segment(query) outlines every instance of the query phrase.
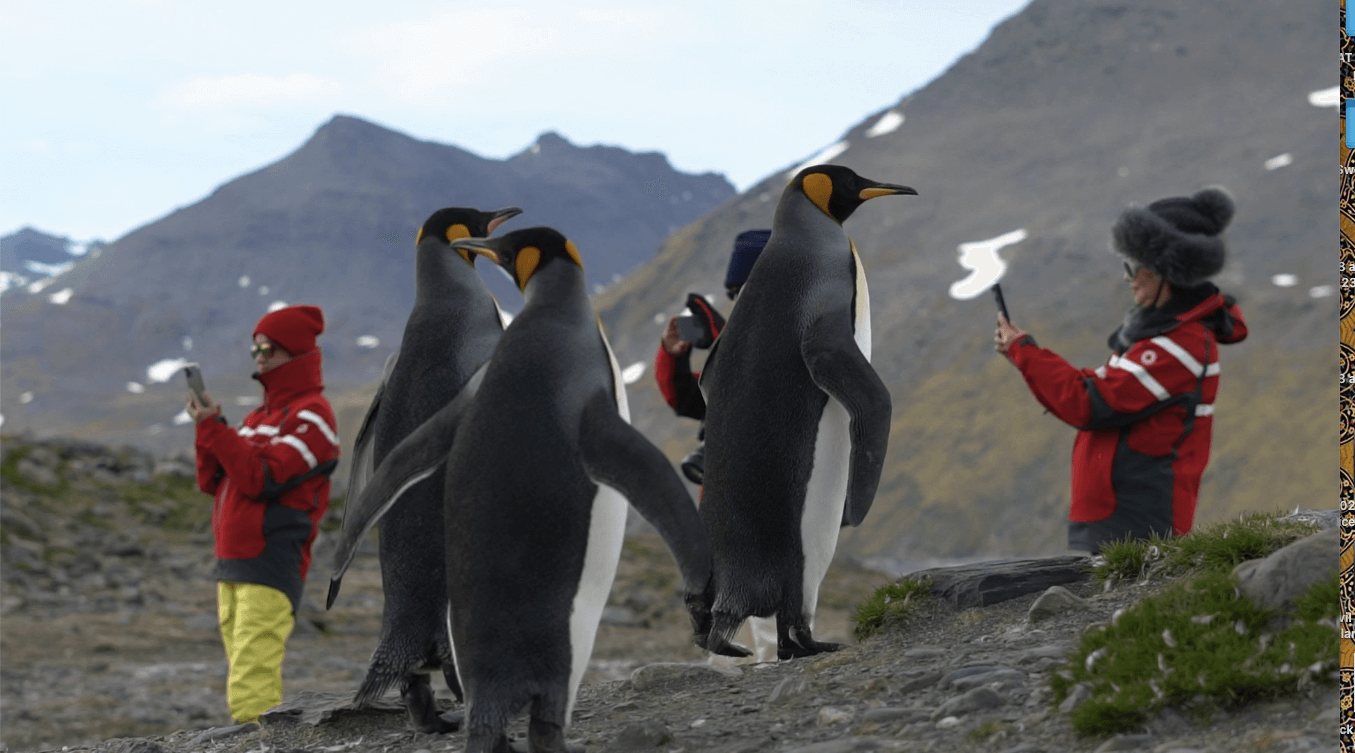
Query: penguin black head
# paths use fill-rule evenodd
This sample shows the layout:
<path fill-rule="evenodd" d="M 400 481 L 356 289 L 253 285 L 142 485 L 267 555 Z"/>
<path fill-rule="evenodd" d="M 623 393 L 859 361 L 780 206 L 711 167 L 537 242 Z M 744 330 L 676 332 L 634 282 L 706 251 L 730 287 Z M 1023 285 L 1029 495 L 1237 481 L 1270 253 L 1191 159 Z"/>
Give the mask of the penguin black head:
<path fill-rule="evenodd" d="M 462 238 L 480 238 L 489 236 L 501 223 L 523 212 L 519 207 L 509 207 L 491 212 L 486 212 L 471 208 L 459 207 L 449 207 L 435 211 L 420 228 L 416 237 L 416 247 L 422 243 L 425 238 L 437 239 L 448 244 Z M 457 250 L 469 264 L 474 264 L 474 257 L 465 250 Z"/>
<path fill-rule="evenodd" d="M 817 207 L 841 225 L 865 201 L 879 196 L 904 194 L 917 196 L 917 191 L 910 187 L 874 181 L 860 176 L 847 167 L 836 165 L 817 165 L 801 170 L 787 187 L 786 191 L 800 191 Z"/>
<path fill-rule="evenodd" d="M 454 241 L 452 247 L 463 252 L 484 255 L 508 271 L 520 289 L 525 290 L 527 283 L 534 273 L 549 263 L 570 263 L 582 268 L 582 263 L 577 249 L 571 241 L 554 229 L 545 225 L 517 230 L 495 238 L 465 238 Z"/>

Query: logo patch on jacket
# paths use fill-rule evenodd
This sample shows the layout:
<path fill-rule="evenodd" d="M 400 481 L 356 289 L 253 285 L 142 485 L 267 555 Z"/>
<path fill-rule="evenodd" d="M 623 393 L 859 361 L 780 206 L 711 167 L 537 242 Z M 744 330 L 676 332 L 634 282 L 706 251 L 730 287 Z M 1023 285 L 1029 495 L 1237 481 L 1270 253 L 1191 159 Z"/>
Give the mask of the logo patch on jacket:
<path fill-rule="evenodd" d="M 299 434 L 304 433 L 308 431 L 308 425 L 303 423 L 297 428 L 295 433 Z"/>
<path fill-rule="evenodd" d="M 1141 356 L 1141 362 L 1145 365 L 1151 365 L 1155 363 L 1157 359 L 1157 355 L 1155 351 L 1150 349 L 1145 351 Z"/>

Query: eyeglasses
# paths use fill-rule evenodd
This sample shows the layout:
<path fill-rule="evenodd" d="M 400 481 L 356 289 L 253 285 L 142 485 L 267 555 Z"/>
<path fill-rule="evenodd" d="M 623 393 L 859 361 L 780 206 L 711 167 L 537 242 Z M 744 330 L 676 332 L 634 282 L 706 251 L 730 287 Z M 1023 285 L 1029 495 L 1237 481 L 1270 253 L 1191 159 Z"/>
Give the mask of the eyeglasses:
<path fill-rule="evenodd" d="M 275 350 L 274 344 L 253 344 L 250 349 L 251 356 L 256 358 L 261 355 L 266 359 L 271 357 Z"/>
<path fill-rule="evenodd" d="M 1143 268 L 1142 266 L 1133 263 L 1127 260 L 1123 262 L 1125 273 L 1132 280 L 1137 274 L 1139 270 Z"/>

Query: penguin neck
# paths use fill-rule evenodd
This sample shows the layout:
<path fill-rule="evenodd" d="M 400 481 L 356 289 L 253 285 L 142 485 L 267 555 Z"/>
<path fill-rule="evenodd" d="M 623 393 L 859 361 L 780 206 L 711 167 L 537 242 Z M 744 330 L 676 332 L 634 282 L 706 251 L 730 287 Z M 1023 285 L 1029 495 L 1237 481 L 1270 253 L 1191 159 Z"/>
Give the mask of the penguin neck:
<path fill-rule="evenodd" d="M 473 267 L 455 251 L 431 243 L 420 246 L 416 254 L 416 303 L 434 299 L 444 299 L 451 295 L 463 294 L 478 287 L 483 288 Z"/>
<path fill-rule="evenodd" d="M 784 236 L 796 237 L 808 233 L 820 233 L 834 228 L 846 234 L 841 224 L 825 213 L 800 191 L 785 191 L 774 212 L 773 227 Z M 793 248 L 800 244 L 777 244 L 781 248 Z"/>
<path fill-rule="evenodd" d="M 562 259 L 555 259 L 543 265 L 533 273 L 523 291 L 524 305 L 519 317 L 537 309 L 569 309 L 578 308 L 591 310 L 587 295 L 583 270 L 574 264 Z"/>

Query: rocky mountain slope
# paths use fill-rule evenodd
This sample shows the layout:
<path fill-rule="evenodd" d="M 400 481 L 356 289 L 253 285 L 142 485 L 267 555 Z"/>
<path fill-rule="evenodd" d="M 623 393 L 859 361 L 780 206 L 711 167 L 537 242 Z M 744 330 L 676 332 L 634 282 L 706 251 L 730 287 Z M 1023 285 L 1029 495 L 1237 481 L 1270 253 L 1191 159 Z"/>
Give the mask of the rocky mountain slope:
<path fill-rule="evenodd" d="M 30 443 L 5 436 L 0 467 L 6 490 L 0 501 L 0 652 L 0 751 L 82 750 L 109 753 L 377 752 L 460 751 L 465 734 L 426 735 L 413 732 L 394 692 L 378 707 L 359 712 L 347 707 L 380 628 L 380 577 L 371 550 L 358 557 L 333 612 L 324 612 L 314 577 L 284 659 L 285 702 L 256 725 L 232 726 L 224 710 L 225 663 L 216 631 L 206 497 L 191 490 L 187 457 L 157 458 L 144 452 L 66 441 Z M 679 595 L 677 570 L 656 536 L 629 536 L 568 738 L 592 753 L 634 751 L 840 753 L 871 750 L 1023 753 L 1127 750 L 1289 753 L 1333 750 L 1339 711 L 1336 687 L 1304 674 L 1290 698 L 1204 715 L 1170 710 L 1131 732 L 1108 738 L 1078 736 L 1048 687 L 1084 633 L 1115 620 L 1117 612 L 1165 590 L 1174 580 L 1154 575 L 1101 588 L 1085 577 L 1064 584 L 1076 598 L 1038 598 L 1034 591 L 987 606 L 959 608 L 943 600 L 928 601 L 910 620 L 856 643 L 848 615 L 887 578 L 839 560 L 830 571 L 820 602 L 817 634 L 850 644 L 839 653 L 786 662 L 743 664 L 707 662 L 692 645 Z M 448 714 L 462 711 L 444 688 L 438 698 Z M 327 560 L 322 538 L 316 562 Z"/>
<path fill-rule="evenodd" d="M 547 224 L 567 230 L 585 255 L 589 283 L 600 288 L 652 257 L 663 237 L 732 196 L 734 188 L 720 175 L 677 173 L 660 153 L 633 153 L 610 146 L 579 147 L 551 132 L 507 160 L 489 160 L 448 144 L 420 141 L 359 118 L 339 115 L 321 126 L 305 144 L 279 161 L 223 184 L 210 195 L 118 239 L 37 294 L 11 289 L 0 300 L 5 327 L 0 363 L 5 388 L 0 398 L 6 429 L 132 442 L 164 452 L 187 441 L 188 433 L 168 423 L 180 406 L 181 380 L 164 390 L 148 375 L 147 367 L 166 358 L 200 361 L 213 394 L 231 404 L 236 397 L 258 397 L 245 344 L 253 324 L 275 301 L 319 303 L 327 313 L 326 378 L 332 393 L 356 388 L 379 376 L 386 357 L 398 345 L 413 296 L 414 232 L 434 209 L 451 205 L 524 208 L 511 227 Z M 520 307 L 521 295 L 493 265 L 481 265 L 487 283 L 510 312 Z"/>
<path fill-rule="evenodd" d="M 874 178 L 913 185 L 921 196 L 883 198 L 866 204 L 847 223 L 871 279 L 875 363 L 895 401 L 885 474 L 868 525 L 845 533 L 843 553 L 893 570 L 931 558 L 1063 552 L 1073 430 L 1042 412 L 1013 370 L 992 352 L 993 309 L 988 297 L 957 301 L 948 291 L 968 274 L 957 262 L 959 245 L 1025 233 L 999 251 L 1011 266 L 1003 283 L 1015 322 L 1076 365 L 1104 363 L 1106 335 L 1120 323 L 1130 300 L 1118 261 L 1107 251 L 1109 226 L 1126 205 L 1222 183 L 1237 199 L 1237 216 L 1227 235 L 1231 256 L 1218 284 L 1239 298 L 1252 330 L 1247 342 L 1224 349 L 1211 463 L 1203 482 L 1198 520 L 1206 524 L 1245 510 L 1330 503 L 1338 491 L 1329 460 L 1336 435 L 1334 223 L 1337 183 L 1328 168 L 1337 110 L 1330 106 L 1337 10 L 1321 0 L 1169 1 L 1035 0 L 934 81 L 846 131 L 841 142 L 820 156 Z M 389 313 L 413 283 L 391 262 L 411 252 L 381 238 L 419 220 L 422 212 L 397 210 L 402 185 L 456 200 L 449 176 L 472 170 L 477 158 L 449 147 L 392 137 L 377 126 L 341 116 L 291 157 L 222 187 L 210 198 L 119 240 L 98 262 L 71 272 L 75 294 L 63 308 L 39 300 L 4 308 L 0 408 L 10 428 L 103 437 L 167 449 L 187 446 L 187 430 L 164 423 L 178 403 L 178 387 L 148 385 L 140 395 L 122 391 L 154 359 L 178 354 L 210 365 L 206 376 L 234 420 L 257 396 L 239 334 L 267 299 L 335 301 L 326 353 L 341 433 L 352 439 L 405 313 Z M 718 293 L 734 235 L 749 227 L 766 227 L 792 165 L 732 199 L 660 175 L 656 168 L 608 172 L 637 201 L 650 203 L 654 239 L 676 225 L 658 256 L 597 296 L 600 314 L 623 366 L 650 363 L 664 317 L 677 312 L 688 291 Z M 506 163 L 521 172 L 538 161 L 559 165 L 538 210 L 520 189 L 488 180 L 490 204 L 520 203 L 529 213 L 513 221 L 573 225 L 567 213 L 604 204 L 617 225 L 638 210 L 597 196 L 581 180 L 609 156 L 642 164 L 645 157 L 565 147 L 546 138 Z M 649 370 L 630 388 L 634 422 L 676 462 L 695 444 L 695 423 L 673 417 L 659 397 Z M 657 212 L 688 193 L 713 209 L 691 225 Z M 281 257 L 316 273 L 264 281 L 260 268 Z M 98 291 L 103 280 L 156 279 L 125 300 Z M 327 220 L 310 212 L 316 202 L 343 210 Z M 588 261 L 606 244 L 578 238 Z M 379 337 L 378 349 L 356 344 L 363 334 Z"/>
<path fill-rule="evenodd" d="M 957 262 L 957 247 L 1023 230 L 1026 237 L 999 250 L 1010 266 L 1002 283 L 1013 321 L 1074 364 L 1093 367 L 1106 361 L 1106 339 L 1131 303 L 1119 260 L 1108 251 L 1109 226 L 1126 206 L 1222 183 L 1236 198 L 1237 215 L 1226 235 L 1231 257 L 1218 285 L 1239 298 L 1252 330 L 1247 342 L 1224 349 L 1211 463 L 1200 494 L 1199 523 L 1281 505 L 1326 505 L 1337 496 L 1333 449 L 1337 441 L 1336 326 L 1336 180 L 1330 170 L 1337 111 L 1311 95 L 1334 85 L 1337 7 L 1319 0 L 1174 3 L 1169 0 L 1035 0 L 937 79 L 848 130 L 831 159 L 868 177 L 913 186 L 921 195 L 876 199 L 846 222 L 870 279 L 875 365 L 894 397 L 893 426 L 884 476 L 869 522 L 843 537 L 846 553 L 898 563 L 934 557 L 1056 552 L 1064 549 L 1072 429 L 1042 412 L 1014 370 L 993 352 L 994 307 L 989 295 L 958 301 L 948 291 L 968 274 Z M 664 317 L 677 313 L 688 291 L 719 293 L 733 238 L 744 229 L 767 226 L 789 173 L 776 173 L 670 238 L 656 259 L 599 298 L 602 318 L 623 363 L 652 359 Z M 648 377 L 632 388 L 633 420 L 676 461 L 695 444 L 695 423 L 672 417 Z"/>

